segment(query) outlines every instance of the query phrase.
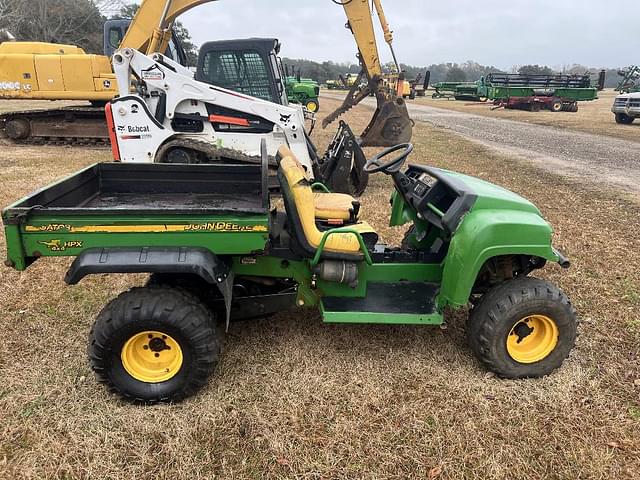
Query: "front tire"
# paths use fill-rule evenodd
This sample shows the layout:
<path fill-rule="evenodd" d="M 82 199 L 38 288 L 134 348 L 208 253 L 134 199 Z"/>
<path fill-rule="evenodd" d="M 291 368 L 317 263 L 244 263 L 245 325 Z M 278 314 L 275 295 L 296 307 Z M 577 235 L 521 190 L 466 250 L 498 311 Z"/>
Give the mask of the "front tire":
<path fill-rule="evenodd" d="M 490 370 L 504 378 L 542 377 L 559 368 L 574 346 L 577 334 L 577 317 L 574 309 L 565 294 L 556 286 L 548 282 L 530 277 L 521 277 L 503 283 L 495 287 L 485 294 L 471 313 L 468 326 L 468 341 L 477 358 Z"/>
<path fill-rule="evenodd" d="M 212 314 L 196 297 L 182 291 L 170 288 L 136 288 L 122 294 L 108 304 L 98 316 L 90 334 L 88 349 L 89 360 L 98 380 L 127 401 L 150 404 L 161 402 L 178 402 L 194 394 L 206 383 L 217 364 L 223 340 L 217 335 Z"/>

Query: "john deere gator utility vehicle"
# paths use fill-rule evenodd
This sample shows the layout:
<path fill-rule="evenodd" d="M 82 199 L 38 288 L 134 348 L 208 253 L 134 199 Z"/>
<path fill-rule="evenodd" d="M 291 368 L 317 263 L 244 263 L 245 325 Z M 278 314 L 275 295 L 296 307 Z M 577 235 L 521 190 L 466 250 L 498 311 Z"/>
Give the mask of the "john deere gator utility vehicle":
<path fill-rule="evenodd" d="M 568 268 L 568 261 L 551 244 L 552 229 L 533 204 L 513 193 L 479 179 L 424 165 L 403 166 L 414 147 L 406 143 L 388 149 L 366 162 L 367 173 L 385 173 L 396 188 L 391 197 L 390 226 L 410 224 L 402 248 L 379 244 L 376 231 L 360 214 L 360 203 L 347 195 L 330 193 L 320 184 L 310 184 L 294 154 L 284 145 L 278 153 L 278 177 L 285 206 L 273 203 L 267 186 L 269 157 L 263 141 L 261 165 L 192 165 L 98 163 L 17 202 L 2 212 L 7 242 L 7 265 L 21 271 L 43 257 L 75 256 L 64 280 L 72 286 L 91 274 L 151 273 L 147 286 L 122 293 L 100 312 L 89 335 L 88 356 L 98 379 L 127 400 L 146 403 L 181 400 L 201 389 L 217 365 L 231 320 L 265 315 L 293 307 L 318 309 L 326 323 L 443 325 L 445 310 L 472 306 L 467 328 L 470 347 L 482 364 L 504 378 L 541 377 L 559 367 L 575 344 L 577 316 L 566 296 L 555 285 L 529 275 L 551 262 Z M 310 321 L 308 314 L 299 314 L 300 322 Z"/>

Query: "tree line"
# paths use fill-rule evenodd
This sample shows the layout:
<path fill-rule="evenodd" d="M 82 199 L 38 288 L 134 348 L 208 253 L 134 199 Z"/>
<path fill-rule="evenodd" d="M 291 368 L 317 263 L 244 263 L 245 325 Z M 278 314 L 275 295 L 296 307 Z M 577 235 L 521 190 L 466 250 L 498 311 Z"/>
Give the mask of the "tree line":
<path fill-rule="evenodd" d="M 517 73 L 525 75 L 532 74 L 544 74 L 548 75 L 559 74 L 580 74 L 590 73 L 595 83 L 601 69 L 597 68 L 591 68 L 578 64 L 556 68 L 543 65 L 529 65 L 515 66 L 507 71 L 494 66 L 483 65 L 473 61 L 468 61 L 463 63 L 454 63 L 450 62 L 420 66 L 414 66 L 401 63 L 400 67 L 405 73 L 407 79 L 415 79 L 421 73 L 430 72 L 430 83 L 445 82 L 473 82 L 490 73 Z M 358 73 L 360 69 L 359 65 L 352 63 L 338 63 L 330 61 L 319 62 L 303 59 L 293 59 L 284 57 L 282 62 L 288 66 L 290 71 L 299 72 L 302 77 L 311 78 L 322 83 L 348 73 Z M 608 68 L 607 71 L 605 88 L 613 88 L 617 86 L 620 80 L 616 69 Z M 388 70 L 392 69 L 393 65 L 387 64 L 383 67 Z"/>
<path fill-rule="evenodd" d="M 0 0 L 0 29 L 5 29 L 19 40 L 46 42 L 77 45 L 90 53 L 102 53 L 103 45 L 103 25 L 107 18 L 132 18 L 139 6 L 130 0 Z M 405 71 L 408 79 L 415 79 L 419 73 L 430 71 L 432 84 L 443 81 L 474 81 L 492 72 L 513 73 L 540 73 L 544 74 L 563 73 L 583 74 L 590 71 L 596 77 L 599 70 L 580 65 L 573 65 L 555 69 L 544 65 L 526 65 L 515 67 L 506 72 L 494 66 L 482 65 L 472 60 L 462 63 L 443 63 L 420 66 L 401 64 L 401 69 Z M 330 61 L 318 62 L 312 60 L 284 58 L 283 63 L 289 67 L 290 73 L 294 72 L 322 83 L 348 73 L 358 73 L 360 69 L 359 65 L 352 63 L 339 63 Z M 195 65 L 197 50 L 188 31 L 179 21 L 174 26 L 177 35 L 184 47 L 191 66 Z M 616 69 L 607 69 L 606 87 L 615 87 L 620 80 Z M 389 70 L 393 65 L 385 65 Z"/>
<path fill-rule="evenodd" d="M 10 33 L 18 40 L 77 45 L 89 53 L 103 54 L 103 25 L 108 18 L 133 18 L 139 6 L 131 1 L 119 0 L 0 0 L 0 28 Z M 179 22 L 174 22 L 174 32 L 181 42 L 190 64 L 194 65 L 197 58 L 197 48 L 193 43 L 188 30 Z"/>

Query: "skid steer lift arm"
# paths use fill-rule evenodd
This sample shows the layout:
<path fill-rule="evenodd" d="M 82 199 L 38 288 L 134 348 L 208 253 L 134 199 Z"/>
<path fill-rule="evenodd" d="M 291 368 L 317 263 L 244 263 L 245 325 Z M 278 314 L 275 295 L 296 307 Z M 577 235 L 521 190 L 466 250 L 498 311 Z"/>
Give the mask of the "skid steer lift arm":
<path fill-rule="evenodd" d="M 376 97 L 377 108 L 371 121 L 361 136 L 361 146 L 391 146 L 401 143 L 409 142 L 412 136 L 412 122 L 401 94 L 403 80 L 393 47 L 393 34 L 389 26 L 380 0 L 372 0 L 383 30 L 385 41 L 389 45 L 398 72 L 384 79 L 372 20 L 373 12 L 368 0 L 331 0 L 335 3 L 342 5 L 348 19 L 347 27 L 351 30 L 359 50 L 358 55 L 362 69 L 359 79 L 351 88 L 342 105 L 322 122 L 324 128 L 341 116 L 371 94 Z M 359 84 L 366 75 L 367 85 L 361 89 Z"/>

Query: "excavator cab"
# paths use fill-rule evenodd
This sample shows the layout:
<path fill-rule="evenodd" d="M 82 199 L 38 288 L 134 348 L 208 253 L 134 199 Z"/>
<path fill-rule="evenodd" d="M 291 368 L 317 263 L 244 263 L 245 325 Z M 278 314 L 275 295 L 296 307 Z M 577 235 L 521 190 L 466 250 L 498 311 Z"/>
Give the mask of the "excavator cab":
<path fill-rule="evenodd" d="M 132 19 L 110 19 L 105 21 L 103 31 L 104 31 L 103 42 L 103 52 L 106 57 L 110 57 L 119 49 L 122 42 L 132 21 Z M 165 52 L 165 56 L 179 63 L 185 67 L 188 62 L 186 54 L 180 41 L 172 30 L 172 37 Z"/>

